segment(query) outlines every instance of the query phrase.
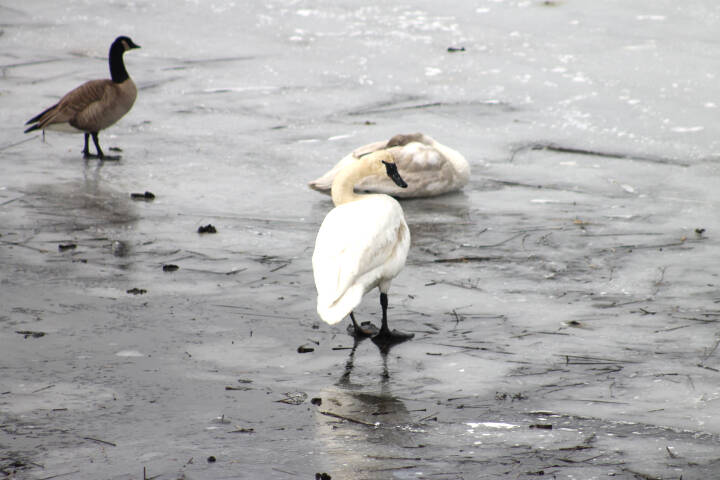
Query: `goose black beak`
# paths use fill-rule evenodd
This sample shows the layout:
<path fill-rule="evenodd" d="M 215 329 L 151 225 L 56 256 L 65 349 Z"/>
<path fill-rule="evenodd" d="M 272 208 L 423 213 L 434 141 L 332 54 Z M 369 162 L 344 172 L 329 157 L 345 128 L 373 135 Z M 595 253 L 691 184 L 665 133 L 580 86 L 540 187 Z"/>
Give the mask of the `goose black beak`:
<path fill-rule="evenodd" d="M 382 161 L 386 168 L 386 172 L 389 178 L 391 178 L 395 184 L 402 188 L 407 188 L 407 183 L 403 180 L 398 171 L 395 163 L 385 162 L 387 161 Z"/>

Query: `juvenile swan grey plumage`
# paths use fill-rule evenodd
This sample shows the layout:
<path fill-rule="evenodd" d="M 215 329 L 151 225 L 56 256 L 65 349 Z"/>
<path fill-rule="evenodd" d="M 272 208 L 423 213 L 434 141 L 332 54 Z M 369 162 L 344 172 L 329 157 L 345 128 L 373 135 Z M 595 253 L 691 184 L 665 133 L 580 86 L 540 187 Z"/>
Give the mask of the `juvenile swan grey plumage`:
<path fill-rule="evenodd" d="M 326 216 L 318 232 L 312 259 L 314 277 L 318 294 L 317 310 L 321 318 L 329 324 L 335 324 L 350 314 L 356 335 L 371 334 L 355 321 L 353 311 L 361 301 L 364 295 L 375 287 L 379 287 L 382 312 L 382 324 L 379 332 L 372 340 L 381 345 L 389 345 L 409 339 L 413 335 L 389 330 L 387 321 L 388 291 L 392 280 L 404 267 L 410 244 L 410 234 L 400 204 L 390 196 L 382 194 L 355 194 L 353 187 L 357 181 L 369 175 L 386 175 L 401 188 L 408 186 L 399 174 L 391 154 L 383 149 L 365 156 L 347 166 L 336 175 L 332 184 L 332 197 L 335 207 Z"/>
<path fill-rule="evenodd" d="M 91 135 L 99 158 L 105 157 L 98 140 L 98 132 L 114 124 L 130 110 L 137 96 L 137 88 L 127 72 L 123 60 L 124 51 L 139 48 L 129 37 L 119 36 L 112 44 L 109 51 L 109 64 L 111 79 L 91 80 L 68 92 L 60 101 L 29 120 L 25 125 L 33 125 L 25 130 L 25 134 L 37 130 L 53 130 L 74 133 L 84 132 L 84 142 L 83 154 L 85 158 L 93 157 L 89 151 L 88 139 Z"/>
<path fill-rule="evenodd" d="M 333 168 L 317 179 L 308 183 L 312 189 L 326 193 L 330 190 L 335 175 L 348 165 L 371 152 L 386 149 L 391 153 L 401 175 L 409 184 L 408 188 L 402 189 L 397 186 L 385 175 L 371 175 L 359 180 L 355 185 L 356 190 L 387 194 L 400 198 L 429 197 L 458 190 L 468 183 L 470 175 L 470 166 L 464 156 L 452 148 L 448 147 L 421 133 L 399 134 L 386 141 L 375 142 L 358 148 L 341 159 Z"/>

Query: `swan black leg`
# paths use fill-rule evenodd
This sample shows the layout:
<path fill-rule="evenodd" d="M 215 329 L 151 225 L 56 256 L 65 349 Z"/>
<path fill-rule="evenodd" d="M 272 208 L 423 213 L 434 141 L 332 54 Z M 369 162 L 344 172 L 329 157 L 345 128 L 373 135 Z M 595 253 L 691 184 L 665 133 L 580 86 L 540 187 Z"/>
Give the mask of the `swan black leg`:
<path fill-rule="evenodd" d="M 389 348 L 396 344 L 404 342 L 414 337 L 414 334 L 410 333 L 405 333 L 394 330 L 391 331 L 388 326 L 387 315 L 388 299 L 387 294 L 381 292 L 380 296 L 380 300 L 382 311 L 382 324 L 379 333 L 372 338 L 373 342 L 381 348 Z"/>

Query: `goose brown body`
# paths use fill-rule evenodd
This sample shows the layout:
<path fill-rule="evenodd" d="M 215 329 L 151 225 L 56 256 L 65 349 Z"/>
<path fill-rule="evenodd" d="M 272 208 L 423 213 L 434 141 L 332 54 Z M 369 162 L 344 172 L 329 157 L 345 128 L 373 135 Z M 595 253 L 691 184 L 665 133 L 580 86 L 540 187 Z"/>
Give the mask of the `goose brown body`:
<path fill-rule="evenodd" d="M 129 78 L 122 83 L 116 83 L 108 79 L 101 79 L 89 81 L 74 89 L 68 93 L 56 104 L 29 121 L 36 124 L 26 130 L 26 133 L 34 130 L 41 129 L 75 132 L 98 132 L 114 124 L 128 112 L 133 105 L 137 95 L 137 89 L 132 79 Z"/>
<path fill-rule="evenodd" d="M 114 41 L 110 48 L 109 60 L 111 79 L 101 79 L 89 81 L 72 90 L 62 97 L 60 101 L 29 120 L 25 125 L 31 125 L 24 133 L 36 130 L 53 130 L 74 133 L 85 133 L 85 146 L 83 153 L 88 156 L 88 136 L 92 134 L 99 158 L 103 156 L 97 138 L 98 132 L 114 124 L 132 108 L 137 96 L 137 87 L 126 71 L 123 60 L 123 55 L 125 51 L 139 47 L 130 38 L 121 36 Z"/>

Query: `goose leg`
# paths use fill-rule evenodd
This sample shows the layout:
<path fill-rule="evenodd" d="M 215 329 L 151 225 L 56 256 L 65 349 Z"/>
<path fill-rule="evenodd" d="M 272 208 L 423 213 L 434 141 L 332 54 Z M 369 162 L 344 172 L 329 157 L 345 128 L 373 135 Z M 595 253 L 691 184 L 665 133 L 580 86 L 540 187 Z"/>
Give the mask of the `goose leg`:
<path fill-rule="evenodd" d="M 84 137 L 84 147 L 82 151 L 84 159 L 85 158 L 91 158 L 94 156 L 90 153 L 89 148 L 89 140 L 90 134 L 85 132 Z"/>
<path fill-rule="evenodd" d="M 97 157 L 102 159 L 103 157 L 104 159 L 104 154 L 100 147 L 98 137 L 98 132 L 92 132 L 92 137 L 97 153 Z"/>
<path fill-rule="evenodd" d="M 378 333 L 378 329 L 372 323 L 367 321 L 360 324 L 356 322 L 353 311 L 349 313 L 352 321 L 352 325 L 348 327 L 348 332 L 357 339 L 360 339 L 374 336 Z"/>
<path fill-rule="evenodd" d="M 394 330 L 391 331 L 388 326 L 387 316 L 388 298 L 386 293 L 381 292 L 380 296 L 380 300 L 382 311 L 382 324 L 379 333 L 371 339 L 377 346 L 389 348 L 394 345 L 408 340 L 414 337 L 414 334 L 401 332 Z"/>
<path fill-rule="evenodd" d="M 97 153 L 97 157 L 100 159 L 111 160 L 119 160 L 121 156 L 106 156 L 101 149 L 98 138 L 98 132 L 93 132 L 92 135 L 93 141 L 96 148 Z"/>

